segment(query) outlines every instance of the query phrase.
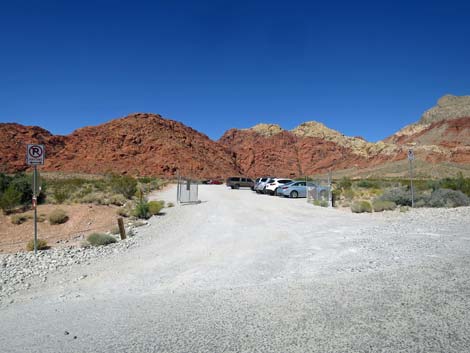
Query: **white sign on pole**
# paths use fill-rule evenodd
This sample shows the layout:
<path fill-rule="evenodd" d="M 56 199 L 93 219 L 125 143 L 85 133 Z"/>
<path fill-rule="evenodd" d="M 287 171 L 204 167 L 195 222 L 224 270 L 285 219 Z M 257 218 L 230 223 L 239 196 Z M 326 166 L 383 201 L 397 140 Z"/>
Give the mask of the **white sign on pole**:
<path fill-rule="evenodd" d="M 30 165 L 43 165 L 44 163 L 45 153 L 45 149 L 44 145 L 34 144 L 28 144 L 27 147 L 27 164 Z"/>
<path fill-rule="evenodd" d="M 412 161 L 413 159 L 414 161 L 415 156 L 414 158 L 414 153 L 412 149 L 409 149 L 408 152 L 408 160 Z"/>

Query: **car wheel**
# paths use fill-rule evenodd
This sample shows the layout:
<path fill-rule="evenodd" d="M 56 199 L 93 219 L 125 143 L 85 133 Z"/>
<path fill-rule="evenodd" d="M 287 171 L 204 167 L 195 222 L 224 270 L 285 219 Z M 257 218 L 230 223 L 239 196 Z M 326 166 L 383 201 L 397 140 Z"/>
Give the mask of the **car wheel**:
<path fill-rule="evenodd" d="M 277 187 L 274 191 L 273 195 L 276 196 L 278 196 L 278 189 Z"/>
<path fill-rule="evenodd" d="M 297 198 L 298 196 L 298 192 L 296 191 L 292 191 L 290 194 L 291 197 L 293 198 Z"/>
<path fill-rule="evenodd" d="M 265 194 L 266 194 L 266 190 L 267 192 L 266 187 L 264 187 L 262 193 Z"/>
<path fill-rule="evenodd" d="M 229 187 L 232 189 L 236 188 L 232 185 Z"/>
<path fill-rule="evenodd" d="M 239 183 L 238 185 L 237 183 L 235 186 L 236 189 L 239 189 L 240 187 Z"/>

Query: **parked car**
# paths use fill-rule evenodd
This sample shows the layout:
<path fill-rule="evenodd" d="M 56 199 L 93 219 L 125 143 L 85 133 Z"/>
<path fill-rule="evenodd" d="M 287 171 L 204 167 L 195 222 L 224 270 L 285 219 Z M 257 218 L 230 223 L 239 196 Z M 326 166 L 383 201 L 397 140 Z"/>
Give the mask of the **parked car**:
<path fill-rule="evenodd" d="M 303 198 L 307 197 L 307 186 L 305 181 L 299 181 L 295 182 L 292 182 L 288 184 L 286 184 L 282 186 L 278 189 L 278 194 L 282 196 L 294 198 L 303 197 Z"/>
<path fill-rule="evenodd" d="M 265 193 L 268 194 L 272 195 L 276 195 L 278 191 L 278 188 L 284 185 L 292 182 L 292 179 L 280 178 L 274 178 L 272 181 L 266 184 Z"/>
<path fill-rule="evenodd" d="M 238 189 L 241 187 L 248 187 L 250 188 L 254 186 L 254 182 L 252 179 L 244 177 L 229 177 L 226 182 L 227 186 L 232 188 L 233 189 Z"/>
<path fill-rule="evenodd" d="M 256 191 L 258 193 L 264 193 L 267 183 L 269 183 L 275 178 L 271 177 L 262 177 L 258 184 L 255 186 L 254 191 Z"/>
<path fill-rule="evenodd" d="M 256 178 L 254 182 L 254 184 L 251 188 L 251 190 L 252 190 L 254 191 L 256 186 L 260 181 L 262 178 Z"/>

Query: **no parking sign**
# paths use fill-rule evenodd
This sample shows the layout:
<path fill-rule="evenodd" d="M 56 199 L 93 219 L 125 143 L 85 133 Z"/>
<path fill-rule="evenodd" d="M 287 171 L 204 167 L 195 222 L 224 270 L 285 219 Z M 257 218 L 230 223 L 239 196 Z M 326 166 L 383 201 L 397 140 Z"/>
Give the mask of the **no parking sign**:
<path fill-rule="evenodd" d="M 44 145 L 34 144 L 28 144 L 27 147 L 27 164 L 30 165 L 43 165 L 44 163 L 45 153 L 45 149 Z"/>

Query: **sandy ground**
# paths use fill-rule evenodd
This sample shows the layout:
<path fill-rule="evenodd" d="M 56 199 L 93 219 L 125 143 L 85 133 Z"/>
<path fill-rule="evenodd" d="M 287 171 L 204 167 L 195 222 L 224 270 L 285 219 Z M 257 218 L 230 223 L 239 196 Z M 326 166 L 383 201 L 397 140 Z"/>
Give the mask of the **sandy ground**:
<path fill-rule="evenodd" d="M 43 205 L 39 205 L 37 213 L 45 220 L 42 222 L 38 222 L 38 238 L 46 240 L 49 246 L 58 247 L 65 245 L 70 245 L 77 244 L 89 234 L 93 232 L 103 232 L 108 231 L 117 226 L 117 216 L 116 212 L 118 207 L 114 206 L 88 205 L 84 204 L 64 205 L 56 205 L 47 204 Z M 24 251 L 28 241 L 34 237 L 33 211 L 29 211 L 24 213 L 30 217 L 27 221 L 19 225 L 12 224 L 11 217 L 0 214 L 0 253 Z M 69 217 L 69 219 L 66 223 L 58 225 L 51 225 L 48 220 L 48 215 L 57 208 L 64 210 Z"/>
<path fill-rule="evenodd" d="M 446 210 L 413 210 L 407 213 L 355 214 L 312 206 L 301 199 L 293 200 L 254 194 L 248 190 L 231 190 L 221 186 L 200 186 L 201 204 L 168 208 L 165 215 L 152 218 L 148 226 L 139 228 L 140 244 L 123 255 L 112 256 L 88 266 L 75 265 L 66 273 L 14 296 L 13 303 L 0 309 L 0 346 L 2 352 L 315 352 L 470 352 L 470 208 Z M 175 202 L 175 190 L 170 188 L 154 197 Z"/>

